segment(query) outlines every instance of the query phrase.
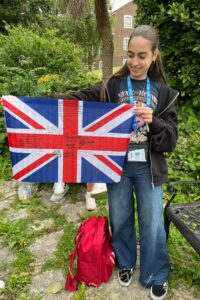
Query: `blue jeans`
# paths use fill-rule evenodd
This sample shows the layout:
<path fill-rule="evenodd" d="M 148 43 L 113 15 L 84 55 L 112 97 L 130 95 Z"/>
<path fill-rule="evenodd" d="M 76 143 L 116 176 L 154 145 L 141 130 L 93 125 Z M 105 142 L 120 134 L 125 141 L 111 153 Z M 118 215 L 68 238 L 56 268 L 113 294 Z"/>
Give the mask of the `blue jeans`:
<path fill-rule="evenodd" d="M 146 286 L 163 284 L 168 278 L 170 269 L 169 260 L 166 248 L 166 235 L 163 223 L 162 190 L 162 186 L 153 187 L 151 183 L 151 175 L 150 162 L 127 162 L 126 160 L 123 171 L 120 183 L 107 184 L 109 205 L 109 215 L 112 234 L 112 244 L 116 257 L 116 265 L 121 269 L 130 269 L 135 267 L 137 256 L 135 221 L 135 212 L 133 191 L 135 192 L 137 203 L 137 209 L 139 225 L 140 245 L 140 275 L 139 279 L 142 284 Z"/>

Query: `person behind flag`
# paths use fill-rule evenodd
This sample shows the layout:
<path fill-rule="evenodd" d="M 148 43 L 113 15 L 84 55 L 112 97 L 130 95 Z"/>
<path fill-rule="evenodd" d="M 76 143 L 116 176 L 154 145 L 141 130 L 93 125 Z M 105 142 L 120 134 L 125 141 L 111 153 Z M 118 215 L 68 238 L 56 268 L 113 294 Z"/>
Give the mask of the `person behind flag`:
<path fill-rule="evenodd" d="M 103 193 L 107 191 L 106 185 L 102 183 L 88 183 L 86 184 L 87 188 L 85 196 L 86 205 L 86 209 L 90 211 L 91 210 L 95 210 L 96 208 L 96 201 L 94 197 L 93 196 Z M 55 182 L 53 188 L 53 192 L 50 198 L 50 201 L 54 202 L 58 202 L 64 199 L 65 196 L 69 189 L 69 185 L 65 183 L 57 182 Z"/>
<path fill-rule="evenodd" d="M 96 209 L 96 201 L 94 197 L 92 196 L 97 195 L 98 195 L 107 191 L 106 185 L 102 183 L 88 183 L 86 192 L 85 197 L 86 205 L 86 209 L 90 211 Z M 30 200 L 36 193 L 39 187 L 39 185 L 35 183 L 29 182 L 21 182 L 18 187 L 18 192 L 17 190 L 19 200 Z M 69 189 L 69 185 L 65 183 L 57 182 L 53 184 L 53 192 L 50 198 L 50 201 L 54 202 L 58 202 L 63 200 Z"/>
<path fill-rule="evenodd" d="M 107 191 L 107 188 L 105 183 L 87 183 L 87 190 L 85 195 L 86 205 L 86 209 L 90 211 L 91 210 L 95 210 L 96 208 L 96 201 L 94 197 L 96 195 L 98 195 Z"/>
<path fill-rule="evenodd" d="M 63 200 L 69 189 L 69 185 L 65 183 L 60 182 L 56 182 L 55 184 L 54 182 L 53 188 L 53 192 L 50 198 L 50 201 L 54 202 L 58 202 L 62 200 Z"/>
<path fill-rule="evenodd" d="M 157 29 L 148 25 L 136 26 L 130 37 L 128 44 L 127 60 L 123 67 L 108 79 L 105 85 L 101 83 L 76 93 L 75 96 L 90 101 L 106 101 L 122 103 L 130 103 L 134 106 L 133 127 L 120 182 L 107 184 L 109 208 L 109 216 L 112 233 L 112 244 L 116 257 L 116 264 L 118 268 L 118 281 L 123 286 L 129 286 L 136 263 L 137 255 L 134 194 L 136 195 L 140 240 L 140 274 L 139 281 L 146 287 L 150 287 L 150 297 L 157 300 L 164 299 L 167 293 L 167 285 L 170 269 L 170 265 L 166 247 L 166 234 L 164 228 L 162 216 L 163 209 L 162 202 L 162 184 L 168 181 L 167 172 L 167 167 L 164 153 L 173 151 L 177 141 L 177 113 L 175 107 L 175 101 L 179 93 L 167 85 L 159 48 L 159 35 Z"/>

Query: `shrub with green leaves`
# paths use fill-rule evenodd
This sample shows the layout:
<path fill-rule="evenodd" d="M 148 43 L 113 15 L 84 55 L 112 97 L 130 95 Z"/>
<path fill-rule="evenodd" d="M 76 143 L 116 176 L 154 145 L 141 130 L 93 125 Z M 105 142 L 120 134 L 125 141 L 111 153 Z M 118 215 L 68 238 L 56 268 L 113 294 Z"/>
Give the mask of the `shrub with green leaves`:
<path fill-rule="evenodd" d="M 179 118 L 179 138 L 176 150 L 172 155 L 168 155 L 170 165 L 169 174 L 171 180 L 190 179 L 198 179 L 200 172 L 200 150 L 199 146 L 200 140 L 199 134 L 200 130 L 199 122 L 200 116 L 200 87 L 199 83 L 200 73 L 200 49 L 199 40 L 200 24 L 199 20 L 200 12 L 199 0 L 167 1 L 156 1 L 146 0 L 142 1 L 136 0 L 133 2 L 138 6 L 136 24 L 151 24 L 158 28 L 160 35 L 160 44 L 166 72 L 170 86 L 178 90 L 180 93 L 177 106 Z"/>
<path fill-rule="evenodd" d="M 190 180 L 199 179 L 200 171 L 200 128 L 199 124 L 200 114 L 200 87 L 199 83 L 200 73 L 200 51 L 199 40 L 200 24 L 199 20 L 200 12 L 199 0 L 168 1 L 134 0 L 134 3 L 138 6 L 136 24 L 151 24 L 158 28 L 160 35 L 160 42 L 165 68 L 170 86 L 180 91 L 177 106 L 179 121 L 179 137 L 176 149 L 173 153 L 167 154 L 169 169 L 169 176 L 170 180 Z M 199 280 L 200 276 L 198 255 L 184 239 L 178 231 L 172 226 L 168 243 L 172 269 L 170 280 L 170 286 L 176 286 L 182 283 L 192 286 L 194 291 L 199 289 Z M 193 185 L 177 186 L 177 195 L 173 201 L 175 203 L 184 203 L 200 201 L 199 194 L 199 188 Z"/>
<path fill-rule="evenodd" d="M 179 107 L 179 137 L 177 145 L 176 150 L 168 156 L 169 166 L 169 175 L 171 179 L 176 180 L 190 180 L 199 179 L 200 169 L 200 135 L 199 120 L 194 109 L 188 105 L 184 105 L 181 107 Z"/>
<path fill-rule="evenodd" d="M 83 63 L 82 63 L 83 51 L 73 44 L 68 39 L 56 36 L 57 30 L 47 30 L 41 35 L 38 34 L 29 29 L 28 30 L 20 26 L 13 28 L 8 28 L 8 35 L 0 35 L 0 94 L 6 94 L 23 95 L 30 96 L 44 94 L 50 94 L 60 92 L 65 92 L 72 90 L 71 86 L 77 89 L 94 81 L 90 77 L 85 75 L 85 71 Z M 39 79 L 47 75 L 51 77 L 51 83 L 49 86 L 49 81 L 43 81 L 43 85 L 37 83 Z M 79 81 L 80 76 L 84 78 L 83 83 Z M 52 75 L 54 76 L 52 81 Z"/>
<path fill-rule="evenodd" d="M 199 79 L 200 71 L 199 67 L 200 63 L 200 48 L 199 41 L 200 21 L 199 23 L 200 8 L 199 1 L 195 0 L 171 1 L 173 0 L 163 1 L 154 1 L 146 0 L 142 1 L 136 0 L 134 2 L 138 6 L 136 23 L 141 24 L 151 24 L 155 26 L 159 29 L 160 37 L 160 41 L 163 57 L 164 55 L 164 62 L 170 84 L 178 89 L 181 93 L 181 101 L 184 103 L 190 103 L 190 106 L 199 107 L 200 101 L 200 92 Z"/>
<path fill-rule="evenodd" d="M 83 88 L 96 82 L 97 78 L 93 75 L 87 74 L 82 59 L 84 54 L 82 50 L 66 38 L 61 36 L 57 37 L 57 30 L 47 30 L 40 34 L 29 29 L 19 26 L 12 28 L 7 26 L 8 35 L 0 35 L 0 95 L 6 95 L 10 94 L 18 96 L 33 96 L 58 94 L 68 94 L 72 91 Z M 0 108 L 0 152 L 6 153 L 6 141 L 5 128 L 2 108 Z"/>

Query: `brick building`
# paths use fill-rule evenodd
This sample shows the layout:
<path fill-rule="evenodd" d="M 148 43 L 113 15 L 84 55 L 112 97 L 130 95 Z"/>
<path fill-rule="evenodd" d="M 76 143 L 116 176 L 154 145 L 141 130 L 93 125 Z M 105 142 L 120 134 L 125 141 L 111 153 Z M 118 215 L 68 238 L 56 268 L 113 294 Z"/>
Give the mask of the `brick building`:
<path fill-rule="evenodd" d="M 113 36 L 114 50 L 113 63 L 113 67 L 119 66 L 123 65 L 126 59 L 127 53 L 128 40 L 131 33 L 133 29 L 135 22 L 136 10 L 137 8 L 133 1 L 131 1 L 116 10 L 112 13 L 114 17 Z M 94 69 L 101 69 L 102 67 L 102 60 L 97 58 L 94 63 L 93 65 Z"/>
<path fill-rule="evenodd" d="M 114 51 L 113 62 L 113 66 L 122 66 L 124 63 L 126 59 L 128 47 L 128 43 L 129 37 L 133 29 L 135 17 L 136 15 L 136 5 L 132 3 L 134 2 L 132 1 L 129 2 L 115 11 L 113 13 L 115 20 L 115 22 L 113 32 Z"/>

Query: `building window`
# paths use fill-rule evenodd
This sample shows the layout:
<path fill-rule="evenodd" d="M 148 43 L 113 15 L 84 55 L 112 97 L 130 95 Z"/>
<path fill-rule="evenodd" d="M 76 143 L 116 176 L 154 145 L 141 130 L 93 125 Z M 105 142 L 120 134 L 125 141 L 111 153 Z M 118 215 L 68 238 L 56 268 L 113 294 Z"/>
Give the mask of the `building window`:
<path fill-rule="evenodd" d="M 125 57 L 123 60 L 123 65 L 126 63 L 127 59 Z"/>
<path fill-rule="evenodd" d="M 99 69 L 102 69 L 102 61 L 99 61 Z"/>
<path fill-rule="evenodd" d="M 132 29 L 132 20 L 133 20 L 132 16 L 128 15 L 124 15 L 124 28 L 131 29 Z"/>
<path fill-rule="evenodd" d="M 96 63 L 94 61 L 92 65 L 92 70 L 95 70 L 96 68 Z"/>
<path fill-rule="evenodd" d="M 129 37 L 125 37 L 124 39 L 123 37 L 123 49 L 124 51 L 128 51 L 128 45 Z"/>

